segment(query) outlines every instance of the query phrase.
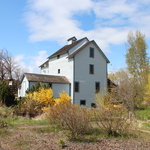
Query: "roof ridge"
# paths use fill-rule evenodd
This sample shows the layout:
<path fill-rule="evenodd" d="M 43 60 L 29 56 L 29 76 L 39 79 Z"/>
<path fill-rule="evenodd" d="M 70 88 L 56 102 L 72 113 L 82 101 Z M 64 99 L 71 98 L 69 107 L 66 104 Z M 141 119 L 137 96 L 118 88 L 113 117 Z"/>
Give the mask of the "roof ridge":
<path fill-rule="evenodd" d="M 67 45 L 64 46 L 54 53 L 47 58 L 51 58 L 58 55 L 65 53 L 71 48 L 73 47 L 84 39 L 88 37 L 84 37 L 84 38 L 78 40 L 71 44 Z"/>
<path fill-rule="evenodd" d="M 41 74 L 29 73 L 24 73 L 24 76 L 27 76 L 25 77 L 29 80 L 27 81 L 38 82 L 39 81 L 45 83 L 59 83 L 66 84 L 70 84 L 70 81 L 64 76 L 50 75 Z"/>

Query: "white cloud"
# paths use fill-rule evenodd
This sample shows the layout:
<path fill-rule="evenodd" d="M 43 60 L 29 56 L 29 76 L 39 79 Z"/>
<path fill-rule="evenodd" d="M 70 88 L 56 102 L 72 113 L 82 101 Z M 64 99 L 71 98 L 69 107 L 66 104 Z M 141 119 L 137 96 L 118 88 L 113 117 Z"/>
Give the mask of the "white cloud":
<path fill-rule="evenodd" d="M 43 50 L 44 51 L 39 51 L 37 56 L 32 56 L 18 55 L 14 57 L 14 58 L 16 62 L 19 66 L 24 72 L 27 72 L 34 73 L 32 72 L 36 73 L 40 73 L 40 71 L 39 66 L 43 63 L 44 63 L 46 59 L 48 56 L 47 52 Z"/>
<path fill-rule="evenodd" d="M 40 73 L 39 70 L 40 72 L 39 67 L 42 63 L 43 64 L 48 56 L 47 52 L 43 50 L 44 51 L 39 51 L 37 56 L 31 57 L 30 58 L 31 60 L 29 65 L 30 67 L 29 66 L 30 72 L 34 73 L 32 72 L 39 73 Z"/>
<path fill-rule="evenodd" d="M 98 0 L 97 1 L 91 0 L 48 0 L 28 0 L 28 6 L 29 10 L 26 13 L 26 19 L 30 32 L 30 40 L 32 41 L 55 40 L 59 42 L 64 44 L 68 38 L 74 35 L 78 38 L 87 37 L 92 40 L 93 38 L 105 52 L 109 50 L 109 44 L 121 44 L 126 42 L 126 37 L 129 30 L 140 30 L 146 34 L 148 38 L 150 34 L 149 26 L 150 20 L 150 0 L 142 0 L 144 1 L 138 0 L 135 1 L 131 0 L 104 0 L 106 1 Z M 83 16 L 81 15 L 87 14 L 91 15 L 91 12 L 93 12 L 96 18 L 94 22 L 96 27 L 88 31 L 84 31 L 84 30 L 80 28 L 81 20 L 74 19 L 74 15 Z"/>

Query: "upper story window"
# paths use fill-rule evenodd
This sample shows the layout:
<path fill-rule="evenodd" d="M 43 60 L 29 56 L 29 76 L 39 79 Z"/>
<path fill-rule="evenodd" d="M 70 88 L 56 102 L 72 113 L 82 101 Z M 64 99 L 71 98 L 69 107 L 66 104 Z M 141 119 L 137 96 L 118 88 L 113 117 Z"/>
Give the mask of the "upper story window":
<path fill-rule="evenodd" d="M 60 57 L 60 55 L 57 55 L 57 59 L 61 58 Z"/>
<path fill-rule="evenodd" d="M 74 90 L 75 92 L 79 92 L 79 82 L 75 82 L 74 86 Z"/>
<path fill-rule="evenodd" d="M 46 70 L 43 70 L 43 73 L 46 73 Z"/>
<path fill-rule="evenodd" d="M 89 67 L 89 74 L 94 74 L 94 65 L 90 64 Z"/>
<path fill-rule="evenodd" d="M 47 63 L 43 65 L 45 66 L 43 67 L 48 67 L 48 63 Z"/>
<path fill-rule="evenodd" d="M 90 47 L 89 52 L 89 56 L 92 58 L 94 58 L 94 48 Z"/>
<path fill-rule="evenodd" d="M 95 91 L 97 94 L 100 90 L 100 82 L 95 82 Z"/>
<path fill-rule="evenodd" d="M 60 74 L 60 69 L 58 69 L 58 74 Z"/>

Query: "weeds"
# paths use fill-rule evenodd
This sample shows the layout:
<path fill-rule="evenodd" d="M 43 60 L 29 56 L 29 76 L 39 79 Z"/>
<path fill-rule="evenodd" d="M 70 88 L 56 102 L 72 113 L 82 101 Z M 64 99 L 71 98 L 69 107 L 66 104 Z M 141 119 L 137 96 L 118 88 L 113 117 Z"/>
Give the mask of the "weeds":
<path fill-rule="evenodd" d="M 141 128 L 145 130 L 146 130 L 150 131 L 150 121 L 145 122 L 143 123 Z"/>
<path fill-rule="evenodd" d="M 14 112 L 13 108 L 9 107 L 0 107 L 0 117 L 9 118 L 11 118 L 13 115 L 13 110 Z"/>
<path fill-rule="evenodd" d="M 58 143 L 60 147 L 63 148 L 66 146 L 65 143 L 64 139 L 60 138 L 56 141 L 57 143 L 57 145 Z"/>
<path fill-rule="evenodd" d="M 59 133 L 61 131 L 60 128 L 59 128 L 56 126 L 47 126 L 49 127 L 44 127 L 36 128 L 38 127 L 33 128 L 33 131 L 35 131 L 39 133 Z"/>
<path fill-rule="evenodd" d="M 69 138 L 70 139 L 74 139 L 78 138 L 83 135 L 90 131 L 90 117 L 88 111 L 86 109 L 76 105 L 69 103 L 63 103 L 65 104 L 54 106 L 55 107 L 50 107 L 47 113 L 47 118 L 51 121 L 53 121 L 59 125 L 63 130 L 69 130 L 69 132 L 66 132 L 66 134 Z"/>
<path fill-rule="evenodd" d="M 5 120 L 1 117 L 0 118 L 0 128 L 4 128 L 8 126 Z"/>

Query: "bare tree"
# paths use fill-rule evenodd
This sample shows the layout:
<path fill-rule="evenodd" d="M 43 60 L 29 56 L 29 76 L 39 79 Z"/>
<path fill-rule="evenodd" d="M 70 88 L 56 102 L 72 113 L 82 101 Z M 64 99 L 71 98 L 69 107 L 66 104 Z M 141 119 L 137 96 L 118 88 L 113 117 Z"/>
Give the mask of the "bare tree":
<path fill-rule="evenodd" d="M 13 79 L 14 73 L 18 68 L 17 64 L 14 59 L 15 58 L 9 56 L 5 58 L 5 67 L 7 71 L 7 74 L 9 79 Z"/>
<path fill-rule="evenodd" d="M 134 111 L 136 109 L 143 109 L 145 107 L 142 102 L 143 102 L 143 98 L 145 94 L 144 93 L 144 88 L 139 84 L 137 84 L 137 80 L 129 73 L 127 69 L 120 69 L 119 71 L 114 73 L 113 75 L 111 74 L 110 73 L 109 77 L 111 80 L 116 82 L 118 86 L 115 88 L 114 95 L 112 93 L 111 97 L 117 101 L 119 101 L 123 103 L 130 111 Z"/>
<path fill-rule="evenodd" d="M 4 54 L 4 50 L 0 50 L 0 80 L 4 80 L 6 77 L 7 72 L 5 67 Z"/>
<path fill-rule="evenodd" d="M 6 50 L 0 50 L 0 72 L 1 80 L 6 79 L 14 79 L 16 73 L 15 72 L 20 69 L 19 66 L 15 60 L 14 57 L 12 57 L 10 53 Z"/>
<path fill-rule="evenodd" d="M 24 71 L 23 71 L 24 69 L 20 67 L 18 63 L 16 61 L 14 57 L 6 50 L 0 50 L 0 78 L 1 82 L 3 80 L 10 80 L 14 82 L 12 88 L 13 86 L 13 90 L 14 88 L 16 92 L 18 87 L 18 86 L 20 83 L 21 76 L 23 75 Z"/>

